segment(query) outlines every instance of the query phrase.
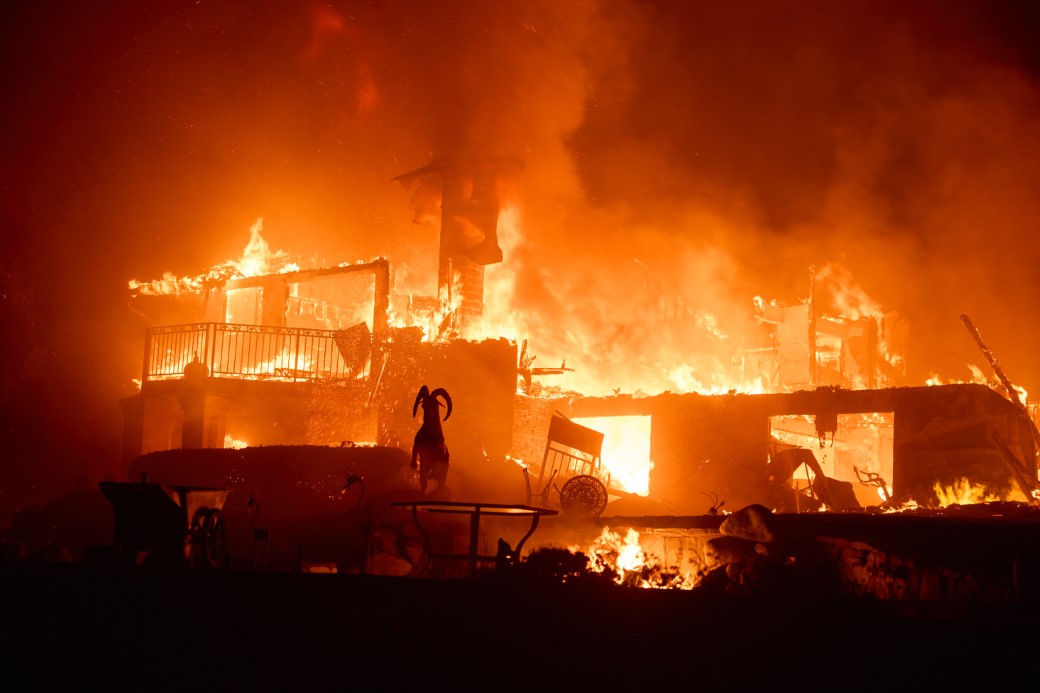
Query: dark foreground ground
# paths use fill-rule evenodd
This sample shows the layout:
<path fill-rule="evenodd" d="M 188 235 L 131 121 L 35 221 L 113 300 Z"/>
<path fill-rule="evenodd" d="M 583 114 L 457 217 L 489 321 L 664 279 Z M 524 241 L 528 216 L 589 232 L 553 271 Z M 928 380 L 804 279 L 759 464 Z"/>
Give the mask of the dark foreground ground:
<path fill-rule="evenodd" d="M 163 574 L 76 564 L 15 561 L 0 565 L 5 605 L 3 667 L 8 690 L 250 691 L 255 690 L 522 690 L 526 691 L 935 690 L 941 687 L 1036 685 L 1040 620 L 1032 607 L 1009 605 L 968 613 L 939 609 L 932 613 L 901 613 L 885 604 L 791 588 L 756 596 L 711 594 L 699 591 L 633 589 L 578 580 L 566 583 L 499 574 L 473 580 L 237 571 L 185 571 Z"/>

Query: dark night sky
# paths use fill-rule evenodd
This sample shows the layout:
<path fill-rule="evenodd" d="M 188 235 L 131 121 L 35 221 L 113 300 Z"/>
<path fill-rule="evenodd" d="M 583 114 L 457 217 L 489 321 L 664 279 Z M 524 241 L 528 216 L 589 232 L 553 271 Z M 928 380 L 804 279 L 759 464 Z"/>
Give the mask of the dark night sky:
<path fill-rule="evenodd" d="M 505 250 L 510 280 L 501 307 L 529 313 L 524 329 L 548 366 L 559 356 L 592 372 L 639 352 L 648 362 L 683 358 L 690 346 L 662 338 L 647 346 L 641 285 L 717 317 L 722 330 L 740 331 L 754 294 L 793 303 L 805 297 L 808 266 L 843 267 L 868 296 L 911 321 L 908 371 L 915 384 L 934 374 L 948 380 L 971 380 L 968 363 L 990 371 L 958 317 L 969 313 L 1014 383 L 1040 393 L 1037 327 L 1040 136 L 1036 15 L 1029 2 L 904 1 L 844 2 L 446 2 L 149 2 L 16 2 L 4 5 L 2 222 L 7 250 L 0 260 L 3 320 L 3 431 L 0 511 L 71 488 L 83 474 L 91 481 L 116 468 L 122 422 L 119 402 L 140 370 L 143 323 L 127 306 L 129 280 L 196 274 L 242 253 L 253 221 L 262 217 L 269 246 L 325 265 L 386 255 L 396 262 L 399 288 L 430 293 L 436 240 L 411 222 L 407 193 L 389 179 L 463 146 L 521 158 L 526 166 L 511 192 L 522 232 Z"/>

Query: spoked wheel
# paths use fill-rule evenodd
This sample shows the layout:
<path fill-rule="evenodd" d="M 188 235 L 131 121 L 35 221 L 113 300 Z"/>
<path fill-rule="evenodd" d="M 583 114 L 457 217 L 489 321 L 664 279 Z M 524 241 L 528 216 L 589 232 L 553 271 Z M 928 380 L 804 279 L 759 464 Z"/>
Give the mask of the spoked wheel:
<path fill-rule="evenodd" d="M 226 523 L 221 511 L 217 509 L 201 508 L 194 514 L 189 540 L 190 544 L 188 554 L 189 563 L 192 567 L 213 568 L 220 567 L 223 563 L 226 545 Z"/>
<path fill-rule="evenodd" d="M 210 509 L 207 514 L 202 529 L 201 543 L 204 565 L 210 568 L 219 568 L 223 563 L 226 547 L 226 523 L 222 513 L 219 509 Z"/>
<path fill-rule="evenodd" d="M 607 490 L 604 484 L 596 477 L 589 475 L 577 475 L 566 481 L 560 491 L 560 500 L 561 508 L 564 512 L 592 516 L 599 516 L 606 507 L 608 500 Z"/>

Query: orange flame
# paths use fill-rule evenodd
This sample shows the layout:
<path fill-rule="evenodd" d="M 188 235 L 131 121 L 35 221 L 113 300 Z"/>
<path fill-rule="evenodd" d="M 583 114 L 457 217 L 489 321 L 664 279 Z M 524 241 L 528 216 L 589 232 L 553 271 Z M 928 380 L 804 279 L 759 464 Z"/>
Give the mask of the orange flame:
<path fill-rule="evenodd" d="M 1029 499 L 1020 491 L 1013 489 L 1003 496 L 992 492 L 984 486 L 973 484 L 966 479 L 959 479 L 949 486 L 943 486 L 938 483 L 933 487 L 939 502 L 940 507 L 947 507 L 951 505 L 964 505 L 1003 501 L 1029 502 Z"/>
<path fill-rule="evenodd" d="M 623 537 L 604 526 L 601 533 L 584 552 L 589 558 L 589 567 L 593 572 L 602 574 L 610 572 L 616 575 L 614 579 L 617 584 L 647 589 L 693 589 L 696 585 L 696 577 L 692 574 L 680 574 L 677 570 L 664 567 L 657 558 L 646 553 L 640 543 L 640 535 L 635 529 L 629 528 Z M 582 551 L 579 547 L 572 546 L 569 550 L 573 552 Z"/>
<path fill-rule="evenodd" d="M 711 312 L 691 309 L 678 297 L 662 297 L 654 308 L 683 327 L 673 336 L 681 347 L 656 353 L 649 364 L 625 353 L 640 341 L 602 342 L 600 336 L 569 331 L 567 325 L 553 328 L 561 343 L 585 358 L 587 366 L 556 374 L 560 388 L 587 394 L 621 393 L 619 382 L 606 382 L 607 377 L 662 391 L 712 395 L 733 392 L 762 394 L 772 391 L 761 377 L 745 377 L 733 368 L 738 340 L 728 335 Z M 205 291 L 233 279 L 300 270 L 283 251 L 272 251 L 262 234 L 264 220 L 259 217 L 250 229 L 250 237 L 240 259 L 225 262 L 196 277 L 178 277 L 166 272 L 160 280 L 149 282 L 129 281 L 129 288 L 141 296 Z M 586 421 L 586 425 L 604 433 L 603 468 L 616 489 L 639 494 L 648 493 L 650 469 L 649 421 L 640 422 L 641 417 L 605 417 Z M 548 334 L 537 311 L 517 310 L 517 306 L 538 304 L 538 297 L 518 296 L 517 268 L 523 261 L 492 264 L 485 268 L 483 335 L 520 341 L 532 334 Z M 820 306 L 838 313 L 843 319 L 885 318 L 883 308 L 855 282 L 846 269 L 830 263 L 814 274 Z M 391 315 L 391 324 L 398 327 L 421 326 L 426 342 L 453 336 L 443 328 L 461 302 L 462 292 L 458 290 L 459 275 L 454 273 L 451 289 L 429 299 L 427 308 L 409 311 L 407 316 Z M 506 257 L 523 256 L 522 214 L 515 206 L 504 206 L 498 217 L 498 242 Z M 939 497 L 948 502 L 983 502 L 990 497 L 976 489 L 942 489 Z M 978 367 L 968 364 L 973 380 L 1001 391 Z M 880 355 L 894 365 L 901 363 L 901 355 L 888 353 L 888 346 L 880 339 Z M 752 303 L 761 313 L 769 312 L 762 298 L 755 296 Z M 943 383 L 937 375 L 926 380 L 930 386 Z M 1027 401 L 1027 391 L 1016 387 L 1022 402 Z M 685 342 L 691 340 L 702 349 L 686 348 Z M 268 363 L 257 367 L 256 373 L 267 372 Z M 864 383 L 854 380 L 853 387 L 862 387 Z"/>
<path fill-rule="evenodd" d="M 250 229 L 250 239 L 245 248 L 241 259 L 228 261 L 214 266 L 206 273 L 192 277 L 177 277 L 169 272 L 164 273 L 162 279 L 145 282 L 132 279 L 128 282 L 129 289 L 139 295 L 178 295 L 182 293 L 205 291 L 210 288 L 219 286 L 230 280 L 267 274 L 277 265 L 277 273 L 291 272 L 300 270 L 298 265 L 287 260 L 287 254 L 282 251 L 271 252 L 267 242 L 262 238 L 263 219 L 259 217 Z"/>

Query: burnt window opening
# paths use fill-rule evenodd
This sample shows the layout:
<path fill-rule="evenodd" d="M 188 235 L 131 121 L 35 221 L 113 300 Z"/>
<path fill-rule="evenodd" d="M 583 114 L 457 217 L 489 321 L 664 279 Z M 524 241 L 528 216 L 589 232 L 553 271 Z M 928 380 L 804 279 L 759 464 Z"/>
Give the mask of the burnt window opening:
<path fill-rule="evenodd" d="M 652 467 L 650 444 L 651 417 L 636 415 L 574 418 L 575 422 L 603 433 L 602 462 L 605 469 L 612 479 L 612 484 L 631 493 L 646 495 L 649 490 L 649 477 Z"/>
<path fill-rule="evenodd" d="M 819 509 L 823 506 L 841 505 L 844 509 L 879 506 L 889 500 L 893 478 L 894 414 L 890 412 L 839 414 L 829 412 L 825 435 L 821 435 L 819 417 L 807 415 L 770 417 L 770 479 L 793 512 Z"/>

